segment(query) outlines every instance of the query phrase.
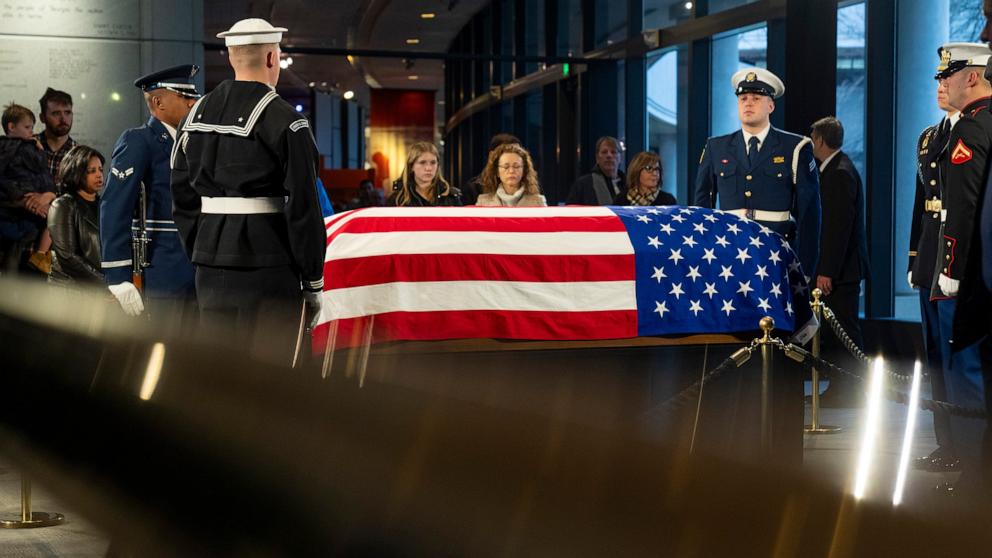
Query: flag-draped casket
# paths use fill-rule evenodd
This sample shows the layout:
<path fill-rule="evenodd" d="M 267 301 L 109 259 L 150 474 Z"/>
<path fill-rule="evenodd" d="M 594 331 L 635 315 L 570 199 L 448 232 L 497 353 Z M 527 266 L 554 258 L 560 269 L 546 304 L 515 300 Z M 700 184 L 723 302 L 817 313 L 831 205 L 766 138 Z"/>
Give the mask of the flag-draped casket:
<path fill-rule="evenodd" d="M 807 312 L 808 287 L 796 257 L 784 238 L 753 221 L 715 210 L 692 207 L 572 207 L 534 208 L 368 208 L 342 213 L 327 220 L 324 308 L 313 338 L 316 350 L 325 348 L 329 331 L 336 331 L 335 344 L 338 348 L 358 344 L 372 316 L 371 341 L 488 338 L 544 340 L 584 340 L 699 333 L 727 333 L 754 330 L 761 316 L 773 316 L 778 328 L 791 331 Z"/>

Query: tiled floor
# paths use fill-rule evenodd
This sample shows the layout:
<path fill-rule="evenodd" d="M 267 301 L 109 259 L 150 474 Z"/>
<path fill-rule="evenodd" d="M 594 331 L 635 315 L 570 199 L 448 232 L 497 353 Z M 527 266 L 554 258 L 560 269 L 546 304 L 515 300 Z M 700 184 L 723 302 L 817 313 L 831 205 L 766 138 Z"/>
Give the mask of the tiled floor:
<path fill-rule="evenodd" d="M 0 555 L 5 558 L 66 557 L 103 557 L 109 544 L 107 538 L 91 524 L 37 484 L 34 490 L 35 510 L 62 512 L 67 518 L 65 525 L 31 530 L 0 530 Z M 849 490 L 852 485 L 860 440 L 859 426 L 864 416 L 864 409 L 824 409 L 821 416 L 821 423 L 840 426 L 844 429 L 835 435 L 806 435 L 805 467 L 820 475 L 843 490 Z M 906 407 L 886 402 L 883 408 L 880 436 L 867 497 L 879 501 L 891 501 L 906 420 Z M 937 493 L 933 488 L 941 482 L 954 480 L 955 474 L 920 472 L 911 469 L 907 478 L 904 503 L 907 508 L 924 508 L 949 497 Z M 6 518 L 19 516 L 20 475 L 9 463 L 0 459 L 0 516 Z M 935 446 L 930 412 L 919 412 L 911 457 L 928 454 Z"/>

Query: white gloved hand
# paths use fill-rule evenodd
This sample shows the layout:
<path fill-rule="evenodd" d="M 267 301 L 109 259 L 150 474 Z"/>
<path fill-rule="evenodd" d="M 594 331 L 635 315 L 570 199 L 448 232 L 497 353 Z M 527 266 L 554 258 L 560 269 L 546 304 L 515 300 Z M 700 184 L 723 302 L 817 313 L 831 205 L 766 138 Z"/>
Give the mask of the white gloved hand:
<path fill-rule="evenodd" d="M 955 280 L 943 274 L 940 274 L 938 280 L 938 284 L 942 292 L 947 296 L 956 296 L 959 290 L 960 282 L 959 280 Z"/>
<path fill-rule="evenodd" d="M 118 284 L 108 286 L 111 292 L 119 302 L 125 314 L 132 317 L 140 315 L 144 310 L 144 306 L 139 292 L 133 283 L 129 282 L 125 282 Z"/>
<path fill-rule="evenodd" d="M 309 329 L 314 329 L 317 325 L 321 316 L 322 300 L 322 293 L 303 290 L 303 296 L 309 319 Z"/>
<path fill-rule="evenodd" d="M 913 279 L 913 272 L 908 270 L 907 275 L 907 281 L 911 289 L 915 289 L 918 287 L 914 284 Z"/>

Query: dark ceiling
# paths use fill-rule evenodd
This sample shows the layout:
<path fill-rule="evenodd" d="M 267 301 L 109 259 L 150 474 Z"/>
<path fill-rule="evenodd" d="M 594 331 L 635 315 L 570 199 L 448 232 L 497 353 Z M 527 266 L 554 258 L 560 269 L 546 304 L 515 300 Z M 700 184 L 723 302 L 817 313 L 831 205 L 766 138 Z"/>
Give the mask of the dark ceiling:
<path fill-rule="evenodd" d="M 302 47 L 364 49 L 406 52 L 445 52 L 458 32 L 478 10 L 488 4 L 488 0 L 204 0 L 204 39 L 205 43 L 222 44 L 216 34 L 229 28 L 235 21 L 250 17 L 264 18 L 274 25 L 288 28 L 281 45 Z M 397 89 L 422 89 L 443 91 L 443 63 L 439 60 L 406 60 L 402 58 L 354 58 L 350 61 L 343 56 L 292 54 L 293 64 L 281 73 L 279 91 L 285 97 L 308 97 L 309 85 L 341 92 L 353 90 L 358 101 L 367 106 L 369 87 Z M 233 74 L 222 51 L 207 48 L 205 55 L 205 74 L 208 90 Z M 406 39 L 419 39 L 419 45 L 408 45 Z M 422 19 L 423 12 L 436 14 L 432 19 Z"/>

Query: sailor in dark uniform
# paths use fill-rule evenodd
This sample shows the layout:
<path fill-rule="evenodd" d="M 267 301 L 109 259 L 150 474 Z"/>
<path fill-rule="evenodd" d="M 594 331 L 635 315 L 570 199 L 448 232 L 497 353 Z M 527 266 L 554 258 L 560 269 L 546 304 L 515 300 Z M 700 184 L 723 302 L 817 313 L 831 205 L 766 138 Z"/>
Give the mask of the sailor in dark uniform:
<path fill-rule="evenodd" d="M 769 117 L 774 109 L 774 99 L 783 95 L 785 87 L 781 80 L 770 71 L 758 67 L 738 71 L 731 80 L 737 96 L 742 129 L 731 134 L 709 138 L 702 154 L 695 184 L 694 205 L 705 207 L 716 207 L 718 198 L 721 209 L 755 221 L 784 236 L 795 251 L 806 274 L 814 272 L 818 260 L 820 221 L 820 201 L 818 172 L 810 138 L 779 130 L 771 126 Z"/>
<path fill-rule="evenodd" d="M 110 289 L 128 315 L 134 316 L 143 312 L 147 305 L 153 318 L 161 318 L 174 325 L 181 324 L 184 306 L 195 302 L 193 268 L 182 246 L 172 213 L 172 195 L 170 187 L 170 156 L 179 123 L 199 96 L 193 79 L 199 68 L 194 65 L 182 65 L 152 73 L 136 80 L 133 84 L 142 91 L 151 116 L 144 126 L 125 130 L 114 147 L 106 184 L 100 198 L 100 229 L 103 272 Z"/>
<path fill-rule="evenodd" d="M 953 352 L 952 373 L 945 376 L 948 398 L 951 403 L 966 407 L 984 407 L 985 400 L 982 368 L 989 365 L 989 315 L 992 310 L 988 288 L 982 280 L 982 251 L 979 222 L 982 203 L 989 176 L 989 162 L 992 149 L 992 115 L 989 104 L 992 86 L 984 77 L 984 68 L 992 54 L 987 45 L 976 43 L 951 43 L 943 46 L 941 63 L 936 76 L 947 92 L 949 103 L 961 112 L 961 117 L 950 132 L 945 189 L 942 196 L 943 224 L 932 296 L 956 297 L 950 348 Z M 967 479 L 976 478 L 985 420 L 951 417 L 951 430 L 955 448 L 962 461 L 963 474 L 959 484 L 968 484 Z"/>
<path fill-rule="evenodd" d="M 274 92 L 279 75 L 279 43 L 286 28 L 275 28 L 262 19 L 246 19 L 217 36 L 224 39 L 236 79 L 224 81 L 197 102 L 179 128 L 179 135 L 172 157 L 172 184 L 175 220 L 187 252 L 196 267 L 196 287 L 202 325 L 220 329 L 227 342 L 251 350 L 255 356 L 288 363 L 292 357 L 302 308 L 306 309 L 311 325 L 319 318 L 326 237 L 317 190 L 318 151 L 307 120 Z"/>
<path fill-rule="evenodd" d="M 907 280 L 911 288 L 919 289 L 923 342 L 933 399 L 947 401 L 945 376 L 952 373 L 950 343 L 955 301 L 951 298 L 930 298 L 940 240 L 941 197 L 947 169 L 947 146 L 951 130 L 961 114 L 948 103 L 946 89 L 938 83 L 937 92 L 937 104 L 947 115 L 939 123 L 925 129 L 920 135 L 917 146 L 918 168 L 909 247 Z M 914 462 L 917 468 L 934 471 L 956 470 L 960 464 L 953 447 L 949 417 L 942 413 L 935 413 L 933 418 L 937 449 Z"/>

